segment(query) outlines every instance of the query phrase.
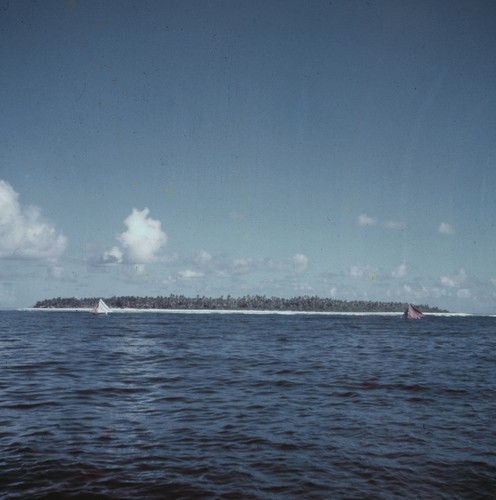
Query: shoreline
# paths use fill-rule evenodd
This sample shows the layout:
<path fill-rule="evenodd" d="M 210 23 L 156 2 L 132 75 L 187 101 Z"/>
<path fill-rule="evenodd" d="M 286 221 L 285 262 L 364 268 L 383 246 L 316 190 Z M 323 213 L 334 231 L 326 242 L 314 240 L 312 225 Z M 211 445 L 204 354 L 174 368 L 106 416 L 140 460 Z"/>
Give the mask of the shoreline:
<path fill-rule="evenodd" d="M 403 316 L 403 312 L 350 312 L 328 311 L 288 311 L 274 310 L 239 310 L 205 309 L 147 309 L 125 308 L 117 308 L 111 310 L 110 314 L 133 313 L 154 313 L 165 314 L 169 313 L 174 314 L 232 314 L 255 315 L 311 315 L 334 316 Z M 21 308 L 17 311 L 32 312 L 74 312 L 91 313 L 92 308 Z M 433 313 L 425 312 L 423 316 L 450 317 L 491 316 L 493 315 L 447 312 L 437 312 Z"/>

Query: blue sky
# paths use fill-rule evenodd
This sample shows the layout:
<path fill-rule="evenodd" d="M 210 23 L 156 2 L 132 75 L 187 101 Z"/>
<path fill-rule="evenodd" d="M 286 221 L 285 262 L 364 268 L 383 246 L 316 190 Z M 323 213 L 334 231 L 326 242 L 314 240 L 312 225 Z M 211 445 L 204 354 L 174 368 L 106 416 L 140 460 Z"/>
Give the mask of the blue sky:
<path fill-rule="evenodd" d="M 268 296 L 316 295 L 347 300 L 379 300 L 424 303 L 463 312 L 496 312 L 496 139 L 496 4 L 491 1 L 222 1 L 3 1 L 0 11 L 0 307 L 25 307 L 43 298 L 130 295 L 227 295 L 264 294 Z"/>

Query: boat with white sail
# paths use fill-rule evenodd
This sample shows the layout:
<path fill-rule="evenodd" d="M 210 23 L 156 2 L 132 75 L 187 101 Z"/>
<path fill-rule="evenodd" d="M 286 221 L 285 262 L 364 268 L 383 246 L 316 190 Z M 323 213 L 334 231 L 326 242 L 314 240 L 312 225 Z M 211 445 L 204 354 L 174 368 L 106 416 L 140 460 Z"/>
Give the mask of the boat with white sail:
<path fill-rule="evenodd" d="M 94 314 L 107 314 L 111 312 L 111 308 L 101 299 L 100 299 L 98 304 L 94 307 L 92 308 L 91 312 Z"/>

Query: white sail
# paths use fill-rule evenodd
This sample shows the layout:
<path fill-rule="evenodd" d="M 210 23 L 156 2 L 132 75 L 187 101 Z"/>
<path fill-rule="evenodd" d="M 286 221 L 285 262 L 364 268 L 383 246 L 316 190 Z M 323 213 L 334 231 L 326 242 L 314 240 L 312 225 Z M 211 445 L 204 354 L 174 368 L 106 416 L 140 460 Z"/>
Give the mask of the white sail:
<path fill-rule="evenodd" d="M 98 305 L 93 308 L 92 311 L 93 314 L 107 314 L 111 312 L 111 310 L 107 304 L 101 299 L 100 298 Z"/>

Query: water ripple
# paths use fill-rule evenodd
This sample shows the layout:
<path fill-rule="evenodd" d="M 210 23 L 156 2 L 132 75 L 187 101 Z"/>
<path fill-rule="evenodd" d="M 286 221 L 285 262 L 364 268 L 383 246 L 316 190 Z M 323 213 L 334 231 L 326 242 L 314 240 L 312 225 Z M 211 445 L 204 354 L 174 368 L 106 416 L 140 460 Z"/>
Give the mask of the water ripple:
<path fill-rule="evenodd" d="M 494 371 L 496 341 L 493 318 L 430 318 L 413 324 L 391 317 L 268 316 L 121 314 L 98 319 L 88 314 L 0 312 L 0 346 L 3 356 L 0 383 L 0 497 L 5 498 L 261 498 L 491 498 L 496 488 L 496 383 Z"/>

